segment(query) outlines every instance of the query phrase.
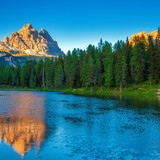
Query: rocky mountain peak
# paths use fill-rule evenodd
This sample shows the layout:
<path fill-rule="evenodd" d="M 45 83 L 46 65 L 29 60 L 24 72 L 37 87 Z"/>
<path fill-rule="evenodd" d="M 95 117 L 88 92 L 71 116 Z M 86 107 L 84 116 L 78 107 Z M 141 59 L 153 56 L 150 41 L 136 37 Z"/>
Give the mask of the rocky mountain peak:
<path fill-rule="evenodd" d="M 44 38 L 49 42 L 55 42 L 49 34 L 45 29 L 41 29 L 39 32 L 39 36 L 40 35 Z"/>
<path fill-rule="evenodd" d="M 9 38 L 6 36 L 5 35 L 4 42 L 7 43 L 9 42 Z"/>
<path fill-rule="evenodd" d="M 39 33 L 38 32 L 35 28 L 33 28 L 31 24 L 27 24 L 23 26 L 24 27 L 17 32 L 15 32 L 8 38 L 9 37 L 5 37 L 4 42 L 1 42 L 0 40 L 0 51 L 3 51 L 11 53 L 22 53 L 28 55 L 47 56 L 47 55 L 56 56 L 64 56 L 64 54 L 58 46 L 57 42 L 53 40 L 51 36 L 49 34 L 45 29 L 41 29 Z"/>
<path fill-rule="evenodd" d="M 144 32 L 140 32 L 132 35 L 129 39 L 129 43 L 133 46 L 137 45 L 136 44 L 137 39 L 138 40 L 142 41 L 145 45 L 148 45 L 149 43 L 149 37 L 151 37 L 154 43 L 156 39 L 159 39 L 160 41 L 160 35 L 159 31 L 155 31 L 150 33 Z"/>
<path fill-rule="evenodd" d="M 42 28 L 39 32 L 39 34 L 43 33 L 44 34 L 48 34 L 48 32 L 44 29 Z"/>
<path fill-rule="evenodd" d="M 31 24 L 28 24 L 24 25 L 22 29 L 32 29 L 33 28 Z"/>

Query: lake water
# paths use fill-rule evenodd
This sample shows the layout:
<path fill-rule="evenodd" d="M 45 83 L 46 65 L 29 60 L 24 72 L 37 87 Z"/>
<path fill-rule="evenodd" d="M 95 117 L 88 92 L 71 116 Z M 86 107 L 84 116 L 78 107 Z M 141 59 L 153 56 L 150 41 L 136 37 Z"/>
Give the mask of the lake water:
<path fill-rule="evenodd" d="M 140 160 L 160 159 L 160 101 L 155 99 L 151 99 L 139 97 L 132 98 L 120 97 L 115 98 L 113 97 L 100 98 L 92 97 L 85 97 L 58 93 L 46 92 L 42 92 L 0 91 L 0 160 L 32 160 L 36 159 L 41 160 L 101 160 L 109 159 Z"/>

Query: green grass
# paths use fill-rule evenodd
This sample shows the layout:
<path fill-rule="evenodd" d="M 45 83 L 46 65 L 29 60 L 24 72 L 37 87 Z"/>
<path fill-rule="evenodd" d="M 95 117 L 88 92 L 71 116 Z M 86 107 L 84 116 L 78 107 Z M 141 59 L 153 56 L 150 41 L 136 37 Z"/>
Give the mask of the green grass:
<path fill-rule="evenodd" d="M 28 88 L 17 87 L 1 86 L 0 85 L 0 90 L 17 91 L 40 91 L 57 92 L 62 92 L 74 94 L 81 95 L 95 95 L 99 96 L 116 95 L 121 95 L 134 96 L 138 95 L 142 96 L 157 96 L 157 92 L 159 88 L 160 90 L 160 84 L 151 85 L 149 82 L 144 82 L 146 83 L 138 84 L 134 84 L 127 87 L 126 89 L 124 88 L 122 92 L 119 92 L 119 88 L 108 89 L 105 87 L 93 87 L 93 90 L 90 89 L 92 88 L 83 87 L 85 88 L 67 89 L 64 88 L 60 90 L 55 89 L 41 88 L 32 89 Z"/>
<path fill-rule="evenodd" d="M 94 87 L 92 91 L 91 92 L 91 88 L 88 88 L 84 87 L 86 88 L 69 89 L 62 89 L 61 91 L 70 93 L 86 95 L 146 95 L 153 96 L 157 95 L 158 88 L 159 90 L 160 88 L 160 84 L 152 85 L 150 85 L 147 81 L 146 83 L 138 84 L 134 84 L 129 86 L 125 89 L 124 87 L 122 92 L 119 91 L 119 88 L 116 88 L 108 89 L 105 87 Z"/>
<path fill-rule="evenodd" d="M 127 87 L 125 90 L 125 87 L 121 93 L 118 88 L 107 89 L 106 87 L 94 87 L 92 91 L 91 92 L 91 88 L 85 88 L 69 89 L 62 89 L 61 91 L 63 92 L 75 94 L 82 95 L 96 95 L 101 96 L 114 95 L 118 95 L 135 96 L 157 96 L 157 92 L 159 88 L 160 90 L 160 84 L 152 85 L 151 86 L 149 82 L 145 82 L 147 83 L 138 84 L 134 84 Z"/>
<path fill-rule="evenodd" d="M 5 91 L 46 91 L 51 92 L 55 91 L 55 92 L 59 90 L 55 90 L 47 88 L 33 88 L 35 89 L 30 88 L 26 88 L 11 86 L 0 86 L 0 90 Z"/>

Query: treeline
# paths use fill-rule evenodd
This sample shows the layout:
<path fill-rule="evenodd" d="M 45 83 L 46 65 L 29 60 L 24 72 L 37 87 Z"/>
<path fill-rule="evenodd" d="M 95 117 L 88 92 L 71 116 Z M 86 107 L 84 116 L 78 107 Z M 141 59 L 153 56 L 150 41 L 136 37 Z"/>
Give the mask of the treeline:
<path fill-rule="evenodd" d="M 136 38 L 136 42 L 134 47 L 127 42 L 119 41 L 113 46 L 108 42 L 103 42 L 101 39 L 97 47 L 93 45 L 89 45 L 86 50 L 74 49 L 71 53 L 70 50 L 64 58 L 58 58 L 54 61 L 51 59 L 36 61 L 27 60 L 25 64 L 21 67 L 17 60 L 16 66 L 0 66 L 0 85 L 11 86 L 23 87 L 36 88 L 55 88 L 59 89 L 64 88 L 73 88 L 88 87 L 103 86 L 110 88 L 117 87 L 121 90 L 131 84 L 137 83 L 136 84 L 144 82 L 149 80 L 152 84 L 159 83 L 160 79 L 160 45 L 158 40 L 154 42 L 149 37 L 149 44 L 146 45 L 143 40 Z"/>

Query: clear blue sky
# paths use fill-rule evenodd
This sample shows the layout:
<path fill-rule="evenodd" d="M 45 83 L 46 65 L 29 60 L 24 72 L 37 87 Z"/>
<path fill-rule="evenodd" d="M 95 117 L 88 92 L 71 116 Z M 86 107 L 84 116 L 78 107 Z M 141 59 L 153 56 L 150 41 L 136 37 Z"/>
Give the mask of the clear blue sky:
<path fill-rule="evenodd" d="M 71 50 L 74 48 L 80 48 L 85 49 L 89 44 L 93 44 L 97 45 L 100 39 L 106 40 L 112 42 L 113 44 L 119 39 L 125 40 L 128 35 L 129 37 L 134 33 L 143 31 L 150 32 L 156 30 L 160 24 L 160 0 L 104 0 L 42 0 L 26 0 L 5 0 L 1 0 L 0 5 L 0 40 L 3 40 L 5 35 L 10 36 L 13 32 L 17 31 L 22 28 L 22 26 L 28 23 L 31 23 L 33 27 L 39 30 L 42 28 L 46 29 L 50 34 L 58 43 L 61 48 L 65 52 L 70 49 Z"/>

